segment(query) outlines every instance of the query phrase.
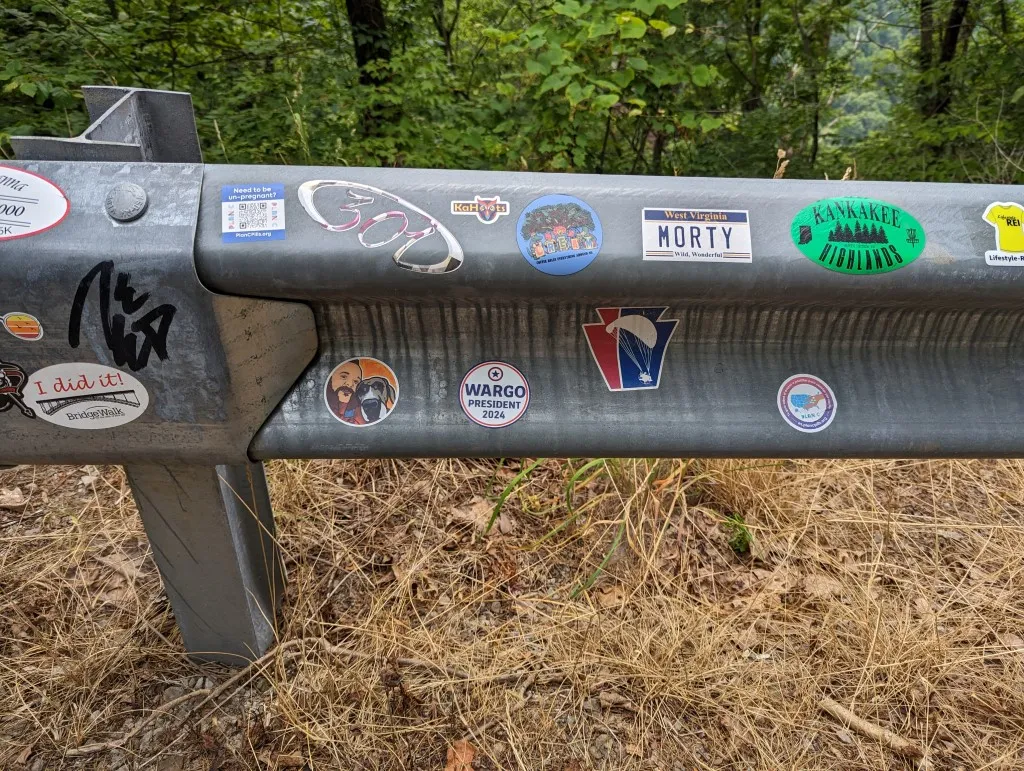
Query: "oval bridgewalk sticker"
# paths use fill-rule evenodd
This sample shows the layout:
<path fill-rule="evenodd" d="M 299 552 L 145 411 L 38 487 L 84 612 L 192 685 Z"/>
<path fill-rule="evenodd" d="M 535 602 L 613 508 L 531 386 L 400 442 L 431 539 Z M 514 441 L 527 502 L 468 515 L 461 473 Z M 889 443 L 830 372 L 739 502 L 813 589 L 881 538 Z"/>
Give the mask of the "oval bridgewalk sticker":
<path fill-rule="evenodd" d="M 41 233 L 59 224 L 68 214 L 71 205 L 62 190 L 49 180 L 37 174 L 20 169 L 0 165 L 0 241 L 31 236 Z"/>
<path fill-rule="evenodd" d="M 801 210 L 794 218 L 791 228 L 793 242 L 801 252 L 813 262 L 830 270 L 855 275 L 869 275 L 888 272 L 907 266 L 921 254 L 925 244 L 925 233 L 919 222 L 905 210 L 892 204 L 874 199 L 853 197 L 839 197 L 820 200 Z"/>

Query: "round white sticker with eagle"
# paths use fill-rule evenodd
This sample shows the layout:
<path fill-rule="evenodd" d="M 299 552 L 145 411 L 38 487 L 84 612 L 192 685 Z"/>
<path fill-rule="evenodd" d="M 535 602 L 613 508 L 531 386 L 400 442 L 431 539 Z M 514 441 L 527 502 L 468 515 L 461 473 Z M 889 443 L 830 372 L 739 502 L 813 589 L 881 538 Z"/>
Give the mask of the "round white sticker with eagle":
<path fill-rule="evenodd" d="M 104 429 L 116 427 L 133 421 L 146 411 L 149 401 L 148 392 L 139 380 L 127 372 L 96 363 L 62 363 L 37 370 L 29 378 L 24 390 L 24 402 L 41 419 L 60 426 L 79 429 Z"/>
<path fill-rule="evenodd" d="M 46 178 L 21 169 L 0 165 L 0 241 L 36 235 L 58 225 L 67 215 L 71 205 L 62 190 Z"/>

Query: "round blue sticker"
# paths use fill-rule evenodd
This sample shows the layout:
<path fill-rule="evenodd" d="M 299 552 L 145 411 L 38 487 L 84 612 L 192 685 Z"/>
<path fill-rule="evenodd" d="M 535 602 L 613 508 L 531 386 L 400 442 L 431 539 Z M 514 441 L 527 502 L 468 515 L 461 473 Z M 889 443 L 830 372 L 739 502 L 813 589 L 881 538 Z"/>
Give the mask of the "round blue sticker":
<path fill-rule="evenodd" d="M 550 275 L 570 275 L 584 269 L 596 258 L 602 245 L 603 231 L 598 215 L 588 204 L 573 196 L 556 194 L 544 196 L 533 201 L 522 211 L 517 224 L 517 241 L 524 258 L 534 267 Z"/>

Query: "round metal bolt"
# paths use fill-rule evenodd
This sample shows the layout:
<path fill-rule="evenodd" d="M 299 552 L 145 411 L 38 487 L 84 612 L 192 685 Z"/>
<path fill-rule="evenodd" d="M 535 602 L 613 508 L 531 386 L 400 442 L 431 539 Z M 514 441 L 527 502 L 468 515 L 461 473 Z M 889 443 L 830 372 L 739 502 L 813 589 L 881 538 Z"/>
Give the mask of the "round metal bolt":
<path fill-rule="evenodd" d="M 135 183 L 119 183 L 108 192 L 105 201 L 105 207 L 109 216 L 118 222 L 130 222 L 136 220 L 144 214 L 148 206 L 148 198 L 144 189 Z"/>

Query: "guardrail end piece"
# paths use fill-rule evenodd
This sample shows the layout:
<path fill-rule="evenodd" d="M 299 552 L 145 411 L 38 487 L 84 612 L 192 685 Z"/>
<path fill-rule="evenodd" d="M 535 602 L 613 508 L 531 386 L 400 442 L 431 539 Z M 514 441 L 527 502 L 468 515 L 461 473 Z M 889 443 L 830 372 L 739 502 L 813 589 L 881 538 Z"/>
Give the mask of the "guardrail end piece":
<path fill-rule="evenodd" d="M 210 466 L 183 464 L 139 464 L 125 467 L 163 582 L 190 657 L 235 666 L 245 665 L 267 651 L 276 639 L 276 613 L 284 590 L 284 574 L 276 542 L 268 491 L 263 465 L 256 463 Z"/>

